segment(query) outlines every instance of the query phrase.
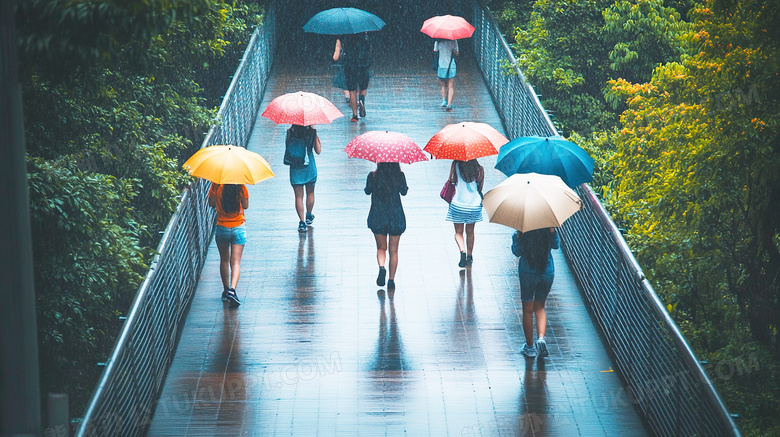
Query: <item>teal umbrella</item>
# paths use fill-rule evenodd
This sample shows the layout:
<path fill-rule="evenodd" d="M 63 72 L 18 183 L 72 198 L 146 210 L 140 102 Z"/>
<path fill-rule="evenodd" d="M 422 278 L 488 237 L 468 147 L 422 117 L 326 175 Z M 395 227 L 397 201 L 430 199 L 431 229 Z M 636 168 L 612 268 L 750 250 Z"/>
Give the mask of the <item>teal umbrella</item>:
<path fill-rule="evenodd" d="M 318 34 L 339 35 L 353 34 L 379 30 L 387 24 L 381 19 L 375 15 L 363 10 L 354 8 L 333 8 L 316 13 L 303 27 L 304 31 Z"/>
<path fill-rule="evenodd" d="M 545 137 L 530 136 L 517 138 L 507 143 L 500 148 L 495 167 L 508 176 L 520 173 L 535 173 L 559 176 L 569 187 L 575 187 L 582 183 L 591 181 L 594 167 L 594 159 L 585 151 L 575 144 L 559 136 Z"/>

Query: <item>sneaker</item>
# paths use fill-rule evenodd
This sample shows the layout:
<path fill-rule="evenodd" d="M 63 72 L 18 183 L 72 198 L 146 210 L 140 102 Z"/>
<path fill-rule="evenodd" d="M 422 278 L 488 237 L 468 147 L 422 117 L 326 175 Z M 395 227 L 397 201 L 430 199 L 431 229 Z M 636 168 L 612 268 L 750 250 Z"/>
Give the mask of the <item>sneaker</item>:
<path fill-rule="evenodd" d="M 307 227 L 306 222 L 302 221 L 300 221 L 298 227 L 298 231 L 301 232 L 305 232 L 307 231 Z"/>
<path fill-rule="evenodd" d="M 538 352 L 539 357 L 545 357 L 549 355 L 549 353 L 547 347 L 546 342 L 543 337 L 539 337 L 536 343 L 536 348 Z"/>
<path fill-rule="evenodd" d="M 307 226 L 311 226 L 312 223 L 315 217 L 312 213 L 306 213 L 306 218 L 305 222 Z"/>
<path fill-rule="evenodd" d="M 466 252 L 461 252 L 460 255 L 460 260 L 458 266 L 462 268 L 466 267 L 467 260 L 467 256 Z"/>
<path fill-rule="evenodd" d="M 392 290 L 395 289 L 395 283 L 393 279 L 389 279 L 387 283 L 387 286 L 388 290 Z"/>
<path fill-rule="evenodd" d="M 379 286 L 384 286 L 385 284 L 385 279 L 386 271 L 385 267 L 381 266 L 383 267 L 379 267 L 379 272 L 377 277 L 376 284 Z"/>
<path fill-rule="evenodd" d="M 471 255 L 467 255 L 466 264 L 467 266 L 471 266 L 473 263 L 473 256 Z"/>
<path fill-rule="evenodd" d="M 366 117 L 366 113 L 364 101 L 358 101 L 358 104 L 357 102 L 359 116 L 362 118 L 364 118 Z"/>
<path fill-rule="evenodd" d="M 226 289 L 224 290 L 223 291 L 221 297 L 222 302 L 227 302 L 228 300 L 228 290 Z"/>
<path fill-rule="evenodd" d="M 447 101 L 446 99 L 442 99 L 441 106 L 442 107 L 446 107 L 447 105 Z"/>
<path fill-rule="evenodd" d="M 451 111 L 453 110 L 453 106 L 451 103 L 446 105 L 446 109 L 447 111 Z"/>
<path fill-rule="evenodd" d="M 236 293 L 235 289 L 232 288 L 227 291 L 226 295 L 228 300 L 231 304 L 235 306 L 239 306 L 241 303 Z"/>
<path fill-rule="evenodd" d="M 527 357 L 529 358 L 533 358 L 537 356 L 537 350 L 535 346 L 529 346 L 526 344 L 524 344 L 521 352 Z"/>
<path fill-rule="evenodd" d="M 358 122 L 358 119 L 356 115 L 353 115 L 350 120 L 352 122 Z"/>

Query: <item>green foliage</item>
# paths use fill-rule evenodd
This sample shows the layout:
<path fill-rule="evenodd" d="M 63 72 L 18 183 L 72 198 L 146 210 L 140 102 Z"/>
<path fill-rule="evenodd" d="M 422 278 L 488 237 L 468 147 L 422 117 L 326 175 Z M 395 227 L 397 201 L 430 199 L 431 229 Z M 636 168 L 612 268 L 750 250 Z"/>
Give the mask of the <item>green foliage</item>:
<path fill-rule="evenodd" d="M 38 320 L 42 371 L 42 391 L 68 391 L 74 412 L 81 411 L 102 369 L 95 365 L 108 357 L 121 324 L 116 317 L 126 312 L 145 271 L 145 265 L 177 205 L 177 197 L 190 179 L 180 164 L 202 143 L 203 135 L 215 121 L 216 108 L 206 108 L 207 100 L 216 105 L 230 82 L 226 70 L 234 71 L 251 33 L 262 17 L 255 3 L 226 5 L 222 0 L 171 0 L 152 2 L 132 0 L 128 2 L 64 0 L 46 1 L 19 2 L 16 10 L 20 41 L 34 247 L 36 292 L 39 302 Z M 222 89 L 207 96 L 198 79 Z"/>
<path fill-rule="evenodd" d="M 117 316 L 125 311 L 142 279 L 150 252 L 138 246 L 138 235 L 142 227 L 134 221 L 130 201 L 137 194 L 137 181 L 119 179 L 115 177 L 80 171 L 65 161 L 49 161 L 36 157 L 29 160 L 30 211 L 35 269 L 36 293 L 39 325 L 40 363 L 41 387 L 67 392 L 75 405 L 83 405 L 89 393 L 81 385 L 84 379 L 94 381 L 101 370 L 96 363 L 105 360 L 120 326 Z"/>
<path fill-rule="evenodd" d="M 654 67 L 662 63 L 673 61 L 683 53 L 681 34 L 691 30 L 691 24 L 681 20 L 680 14 L 673 8 L 664 6 L 663 0 L 650 0 L 630 1 L 624 0 L 615 3 L 603 11 L 606 36 L 610 44 L 614 44 L 609 54 L 610 68 L 630 82 L 649 80 Z"/>
<path fill-rule="evenodd" d="M 603 34 L 604 20 L 601 12 L 611 2 L 604 0 L 577 1 L 573 0 L 538 0 L 534 4 L 530 19 L 525 27 L 515 27 L 513 48 L 520 68 L 541 95 L 543 105 L 556 116 L 555 120 L 560 130 L 576 132 L 587 136 L 593 131 L 607 128 L 615 123 L 615 114 L 608 110 L 601 90 L 607 78 L 608 47 Z"/>
<path fill-rule="evenodd" d="M 627 102 L 628 108 L 621 116 L 623 127 L 614 137 L 616 150 L 609 163 L 617 177 L 606 198 L 612 210 L 627 229 L 627 238 L 662 299 L 673 306 L 673 314 L 697 353 L 723 360 L 740 350 L 740 345 L 751 344 L 762 358 L 760 376 L 730 379 L 714 379 L 731 409 L 747 419 L 741 424 L 752 433 L 777 432 L 773 418 L 780 414 L 778 385 L 765 385 L 765 380 L 777 380 L 780 369 L 776 366 L 780 309 L 780 216 L 776 213 L 780 195 L 780 90 L 778 83 L 778 44 L 765 26 L 778 14 L 765 2 L 745 0 L 725 13 L 702 6 L 692 11 L 697 32 L 685 36 L 687 54 L 680 61 L 657 66 L 649 83 L 633 84 L 621 79 L 610 81 L 612 96 Z"/>

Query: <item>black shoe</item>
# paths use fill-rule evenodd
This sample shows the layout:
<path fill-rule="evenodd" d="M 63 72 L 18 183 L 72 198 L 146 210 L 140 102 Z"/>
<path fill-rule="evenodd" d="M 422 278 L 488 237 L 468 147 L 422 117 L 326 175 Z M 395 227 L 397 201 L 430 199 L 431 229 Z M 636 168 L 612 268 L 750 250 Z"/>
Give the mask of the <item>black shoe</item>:
<path fill-rule="evenodd" d="M 236 289 L 230 288 L 227 292 L 227 298 L 230 303 L 235 306 L 239 306 L 241 303 L 236 293 Z"/>
<path fill-rule="evenodd" d="M 358 101 L 358 111 L 359 115 L 361 118 L 365 118 L 366 116 L 366 112 L 365 108 L 364 101 Z"/>
<path fill-rule="evenodd" d="M 224 290 L 223 291 L 221 297 L 222 302 L 227 302 L 228 300 L 228 296 L 227 298 L 228 292 L 228 290 L 226 289 Z"/>
<path fill-rule="evenodd" d="M 459 267 L 463 268 L 466 267 L 467 260 L 467 256 L 466 252 L 461 252 L 460 256 Z"/>
<path fill-rule="evenodd" d="M 304 221 L 300 221 L 299 223 L 298 230 L 299 232 L 303 232 L 302 233 L 307 231 L 307 226 L 305 222 Z"/>
<path fill-rule="evenodd" d="M 306 217 L 305 222 L 307 226 L 311 226 L 313 221 L 315 217 L 312 213 L 306 213 Z"/>
<path fill-rule="evenodd" d="M 379 286 L 384 286 L 385 284 L 385 279 L 386 271 L 385 267 L 381 266 L 383 267 L 379 267 L 379 271 L 376 283 Z"/>
<path fill-rule="evenodd" d="M 388 290 L 394 290 L 395 288 L 395 283 L 393 279 L 389 279 L 387 283 L 387 286 Z"/>
<path fill-rule="evenodd" d="M 466 259 L 467 266 L 471 266 L 473 263 L 473 259 L 472 255 L 467 255 L 467 261 Z"/>

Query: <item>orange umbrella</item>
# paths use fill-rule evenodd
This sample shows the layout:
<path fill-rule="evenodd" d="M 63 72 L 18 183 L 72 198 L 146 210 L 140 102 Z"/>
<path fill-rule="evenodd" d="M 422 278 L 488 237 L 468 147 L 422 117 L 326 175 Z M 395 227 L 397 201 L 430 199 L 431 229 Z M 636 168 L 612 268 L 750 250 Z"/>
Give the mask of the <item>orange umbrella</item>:
<path fill-rule="evenodd" d="M 427 160 L 427 158 L 418 145 L 410 138 L 404 134 L 387 131 L 369 131 L 355 138 L 346 146 L 345 151 L 349 157 L 365 159 L 376 163 L 383 162 L 393 162 L 410 164 L 414 162 Z"/>
<path fill-rule="evenodd" d="M 476 28 L 470 24 L 463 17 L 448 15 L 432 17 L 426 20 L 423 24 L 421 31 L 432 38 L 441 39 L 453 40 L 471 37 Z"/>
<path fill-rule="evenodd" d="M 292 124 L 304 126 L 319 124 L 327 124 L 344 115 L 335 105 L 325 98 L 319 95 L 308 92 L 298 91 L 279 96 L 272 100 L 268 106 L 261 115 L 271 120 L 277 124 Z"/>
<path fill-rule="evenodd" d="M 258 154 L 233 145 L 214 145 L 200 149 L 182 165 L 188 170 L 192 176 L 203 178 L 219 184 L 255 184 L 261 181 L 275 176 L 268 162 Z"/>
<path fill-rule="evenodd" d="M 433 136 L 423 149 L 437 159 L 449 159 L 465 161 L 482 157 L 498 154 L 498 148 L 509 141 L 506 137 L 488 124 L 472 122 L 462 122 L 446 126 Z"/>

